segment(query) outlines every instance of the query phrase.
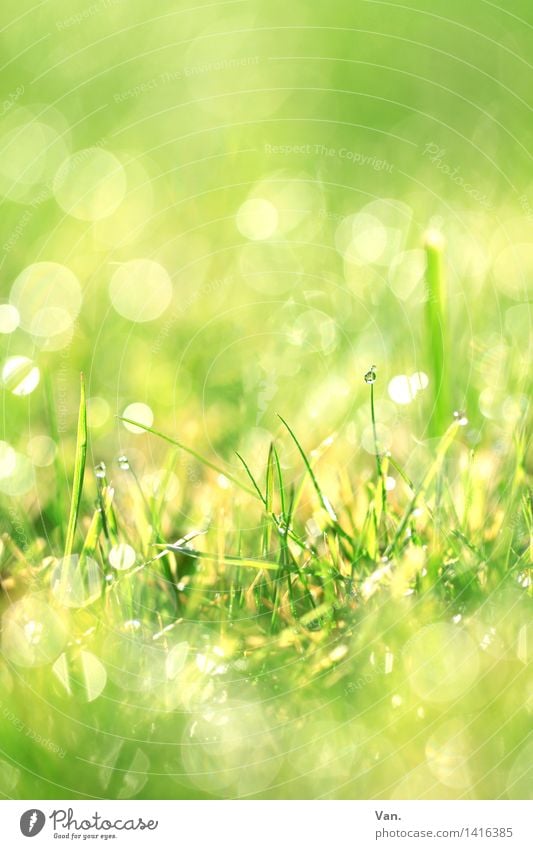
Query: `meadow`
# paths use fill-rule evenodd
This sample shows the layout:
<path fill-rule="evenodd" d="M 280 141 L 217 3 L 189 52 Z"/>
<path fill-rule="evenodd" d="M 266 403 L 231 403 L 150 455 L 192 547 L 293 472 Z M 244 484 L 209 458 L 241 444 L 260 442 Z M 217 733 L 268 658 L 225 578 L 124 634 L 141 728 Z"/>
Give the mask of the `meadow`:
<path fill-rule="evenodd" d="M 7 0 L 2 12 L 3 75 L 0 102 L 0 401 L 0 794 L 15 799 L 359 798 L 364 799 L 531 799 L 533 681 L 531 601 L 530 284 L 533 267 L 528 6 L 525 2 L 404 4 L 370 0 L 321 6 L 222 2 L 195 7 L 165 2 L 152 11 L 109 0 L 43 3 L 37 9 Z"/>

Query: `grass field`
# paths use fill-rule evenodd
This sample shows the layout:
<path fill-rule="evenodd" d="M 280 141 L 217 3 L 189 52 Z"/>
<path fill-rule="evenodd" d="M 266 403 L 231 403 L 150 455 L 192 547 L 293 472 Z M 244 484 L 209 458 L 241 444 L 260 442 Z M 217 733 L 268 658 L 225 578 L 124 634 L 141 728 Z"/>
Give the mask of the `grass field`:
<path fill-rule="evenodd" d="M 131 9 L 120 2 L 19 4 L 8 1 L 1 12 L 5 67 L 0 108 L 0 364 L 2 417 L 0 435 L 0 793 L 6 798 L 465 798 L 532 798 L 532 656 L 530 448 L 530 284 L 533 267 L 528 40 L 528 3 L 461 3 L 336 2 L 324 7 L 238 2 Z"/>

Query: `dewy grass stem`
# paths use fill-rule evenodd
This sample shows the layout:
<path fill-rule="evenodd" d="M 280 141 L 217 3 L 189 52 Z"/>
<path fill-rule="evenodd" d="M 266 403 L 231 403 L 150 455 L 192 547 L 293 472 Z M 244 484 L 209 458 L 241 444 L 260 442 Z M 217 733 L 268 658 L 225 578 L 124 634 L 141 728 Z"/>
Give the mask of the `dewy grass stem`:
<path fill-rule="evenodd" d="M 448 352 L 446 294 L 446 286 L 444 266 L 444 239 L 438 231 L 429 231 L 425 238 L 426 262 L 426 354 L 430 370 L 433 395 L 433 403 L 428 427 L 429 437 L 441 437 L 445 431 L 449 421 L 451 410 L 448 373 L 446 358 Z"/>
<path fill-rule="evenodd" d="M 381 489 L 381 510 L 383 517 L 386 512 L 386 493 L 385 482 L 378 439 L 375 411 L 374 396 L 374 384 L 376 380 L 376 366 L 372 365 L 368 372 L 364 376 L 365 382 L 370 385 L 370 396 L 371 416 L 373 436 L 374 450 L 375 454 L 378 480 L 378 485 Z"/>

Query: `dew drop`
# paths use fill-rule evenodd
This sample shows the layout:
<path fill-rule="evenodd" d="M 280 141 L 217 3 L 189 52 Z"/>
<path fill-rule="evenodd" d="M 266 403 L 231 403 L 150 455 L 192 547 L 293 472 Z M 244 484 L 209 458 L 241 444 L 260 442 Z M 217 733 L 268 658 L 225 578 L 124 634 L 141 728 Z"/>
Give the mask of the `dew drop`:
<path fill-rule="evenodd" d="M 365 373 L 364 378 L 365 382 L 368 384 L 373 384 L 376 380 L 376 366 L 372 365 L 369 370 Z"/>
<path fill-rule="evenodd" d="M 102 461 L 95 466 L 95 474 L 98 479 L 104 479 L 106 474 L 106 467 L 104 462 Z"/>
<path fill-rule="evenodd" d="M 464 411 L 456 410 L 453 414 L 455 422 L 460 426 L 466 426 L 468 423 L 468 419 Z"/>
<path fill-rule="evenodd" d="M 130 466 L 129 461 L 127 456 L 123 455 L 119 456 L 117 461 L 120 469 L 126 471 L 130 469 Z"/>

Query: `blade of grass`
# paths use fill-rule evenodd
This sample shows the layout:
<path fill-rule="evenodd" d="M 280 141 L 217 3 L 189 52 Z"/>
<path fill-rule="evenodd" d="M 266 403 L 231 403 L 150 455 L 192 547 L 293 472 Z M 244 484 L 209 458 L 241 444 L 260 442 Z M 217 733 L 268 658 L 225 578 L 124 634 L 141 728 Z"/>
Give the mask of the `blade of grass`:
<path fill-rule="evenodd" d="M 449 382 L 447 371 L 446 357 L 448 337 L 447 330 L 446 287 L 444 265 L 444 240 L 440 233 L 431 230 L 425 237 L 427 298 L 426 305 L 426 336 L 427 354 L 431 369 L 433 396 L 433 406 L 428 427 L 429 435 L 433 437 L 441 436 L 445 430 L 450 416 Z"/>
<path fill-rule="evenodd" d="M 453 441 L 461 425 L 459 421 L 454 421 L 448 428 L 441 440 L 438 447 L 436 457 L 422 481 L 415 490 L 396 531 L 395 535 L 385 552 L 385 556 L 389 556 L 402 536 L 406 528 L 417 501 L 421 494 L 426 492 L 432 482 L 439 471 L 449 448 Z"/>
<path fill-rule="evenodd" d="M 265 498 L 262 494 L 260 489 L 247 464 L 243 457 L 238 453 L 240 452 L 235 452 L 236 455 L 241 462 L 255 490 L 261 501 L 266 507 L 267 503 Z"/>
<path fill-rule="evenodd" d="M 85 471 L 87 448 L 87 426 L 85 380 L 82 372 L 80 376 L 80 398 L 77 433 L 76 453 L 70 510 L 65 545 L 65 557 L 69 557 L 72 552 L 80 505 Z"/>
<path fill-rule="evenodd" d="M 342 536 L 352 542 L 351 538 L 339 523 L 335 512 L 332 506 L 326 497 L 322 492 L 317 479 L 308 458 L 293 431 L 281 415 L 278 416 L 288 431 L 294 442 L 301 456 L 314 488 L 322 507 L 330 518 L 337 532 Z"/>
<path fill-rule="evenodd" d="M 268 561 L 253 558 L 241 557 L 223 554 L 219 555 L 200 551 L 174 544 L 167 544 L 163 546 L 157 543 L 156 547 L 162 547 L 165 549 L 176 551 L 187 556 L 219 561 L 233 565 L 242 566 L 273 571 L 278 570 L 278 564 Z"/>
<path fill-rule="evenodd" d="M 199 462 L 207 467 L 220 474 L 233 483 L 243 491 L 251 495 L 256 496 L 256 491 L 245 485 L 237 478 L 231 475 L 225 470 L 213 463 L 190 447 L 186 446 L 174 439 L 151 427 L 125 417 L 117 416 L 119 420 L 126 422 L 140 428 L 145 431 L 162 439 L 168 443 L 184 451 L 195 458 Z"/>

